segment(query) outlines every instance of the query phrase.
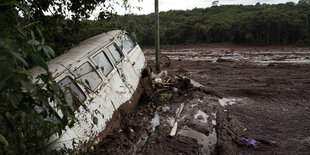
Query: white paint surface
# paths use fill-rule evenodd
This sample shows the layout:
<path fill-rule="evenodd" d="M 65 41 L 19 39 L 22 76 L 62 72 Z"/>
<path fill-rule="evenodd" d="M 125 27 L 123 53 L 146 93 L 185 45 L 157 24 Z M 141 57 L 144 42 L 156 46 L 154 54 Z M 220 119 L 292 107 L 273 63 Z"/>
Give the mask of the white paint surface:
<path fill-rule="evenodd" d="M 141 76 L 141 72 L 146 66 L 145 58 L 138 44 L 136 45 L 129 54 L 124 53 L 124 58 L 117 64 L 113 63 L 114 68 L 106 78 L 100 70 L 96 70 L 103 80 L 101 84 L 96 88 L 94 92 L 87 93 L 85 89 L 82 85 L 78 84 L 84 92 L 87 98 L 84 104 L 87 106 L 87 110 L 80 106 L 78 111 L 75 111 L 75 115 L 78 121 L 71 129 L 67 128 L 62 135 L 58 136 L 56 134 L 46 143 L 52 143 L 50 149 L 59 149 L 63 147 L 73 148 L 72 144 L 73 140 L 78 141 L 86 142 L 99 135 L 99 133 L 105 130 L 107 123 L 112 117 L 113 113 L 124 103 L 130 100 L 138 85 L 139 80 Z M 82 42 L 64 54 L 48 62 L 47 63 L 50 70 L 55 78 L 56 82 L 67 76 L 72 76 L 67 69 L 73 71 L 87 61 L 95 68 L 94 63 L 91 58 L 98 53 L 104 51 L 110 60 L 111 59 L 111 55 L 107 52 L 106 48 L 112 41 L 119 45 L 117 39 L 115 38 L 123 32 L 119 30 L 116 30 L 101 34 L 88 39 Z M 34 78 L 44 72 L 42 68 L 35 67 L 29 70 Z M 97 119 L 97 123 L 93 122 Z"/>

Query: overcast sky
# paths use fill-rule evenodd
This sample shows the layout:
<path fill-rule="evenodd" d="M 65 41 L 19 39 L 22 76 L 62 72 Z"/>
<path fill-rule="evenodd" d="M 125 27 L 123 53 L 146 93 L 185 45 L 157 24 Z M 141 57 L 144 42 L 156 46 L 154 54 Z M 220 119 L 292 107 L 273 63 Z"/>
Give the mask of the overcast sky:
<path fill-rule="evenodd" d="M 196 7 L 199 8 L 203 8 L 210 7 L 213 1 L 214 0 L 159 0 L 159 10 L 161 11 L 176 10 L 181 10 L 192 9 Z M 228 4 L 244 4 L 242 5 L 256 4 L 257 2 L 271 4 L 284 3 L 289 2 L 293 2 L 297 3 L 299 1 L 297 0 L 219 0 L 219 4 L 221 5 Z M 148 14 L 154 12 L 154 0 L 143 0 L 142 2 L 138 2 L 138 0 L 129 0 L 131 5 L 135 6 L 139 6 L 143 8 L 141 9 L 143 10 L 139 11 L 136 9 L 133 10 L 133 13 L 138 14 Z M 116 11 L 120 14 L 124 14 L 124 9 L 122 8 L 117 8 Z"/>
<path fill-rule="evenodd" d="M 211 7 L 211 5 L 214 0 L 159 0 L 159 11 L 179 10 L 183 10 L 197 8 L 204 8 Z M 222 5 L 233 4 L 254 5 L 259 2 L 259 3 L 264 4 L 262 3 L 273 4 L 290 2 L 294 2 L 296 3 L 300 0 L 219 0 L 219 4 Z M 132 9 L 132 13 L 141 15 L 142 14 L 149 14 L 154 12 L 154 0 L 139 0 L 128 0 L 131 5 L 136 7 L 140 7 L 143 9 L 139 11 L 138 9 Z M 125 10 L 125 9 L 118 5 L 117 5 L 115 6 L 114 7 L 116 12 L 120 15 L 124 15 L 126 11 Z M 97 8 L 93 13 L 90 19 L 94 19 L 99 13 L 101 8 Z M 123 0 L 115 0 L 114 1 L 120 2 Z"/>

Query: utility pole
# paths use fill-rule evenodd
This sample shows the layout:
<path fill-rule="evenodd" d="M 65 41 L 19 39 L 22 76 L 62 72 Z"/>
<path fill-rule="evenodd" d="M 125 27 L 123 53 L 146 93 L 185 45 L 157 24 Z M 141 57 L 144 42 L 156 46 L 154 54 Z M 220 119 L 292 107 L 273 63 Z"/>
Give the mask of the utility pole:
<path fill-rule="evenodd" d="M 156 55 L 155 53 L 156 57 L 156 71 L 159 72 L 160 70 L 160 44 L 159 29 L 159 15 L 158 0 L 155 0 L 155 41 Z"/>

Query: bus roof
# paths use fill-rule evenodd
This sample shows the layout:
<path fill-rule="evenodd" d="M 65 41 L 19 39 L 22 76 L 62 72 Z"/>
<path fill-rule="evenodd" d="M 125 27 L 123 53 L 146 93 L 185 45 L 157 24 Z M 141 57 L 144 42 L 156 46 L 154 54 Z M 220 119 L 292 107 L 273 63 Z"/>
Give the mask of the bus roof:
<path fill-rule="evenodd" d="M 119 34 L 121 33 L 121 30 L 112 30 L 114 31 L 105 32 L 87 39 L 81 42 L 77 45 L 72 48 L 68 51 L 67 51 L 63 54 L 47 62 L 48 67 L 50 72 L 52 72 L 53 76 L 55 78 L 66 70 L 66 68 L 69 68 L 82 60 L 95 53 L 100 49 L 107 45 L 109 43 Z M 29 71 L 35 79 L 39 74 L 46 73 L 44 69 L 38 66 L 31 68 Z"/>

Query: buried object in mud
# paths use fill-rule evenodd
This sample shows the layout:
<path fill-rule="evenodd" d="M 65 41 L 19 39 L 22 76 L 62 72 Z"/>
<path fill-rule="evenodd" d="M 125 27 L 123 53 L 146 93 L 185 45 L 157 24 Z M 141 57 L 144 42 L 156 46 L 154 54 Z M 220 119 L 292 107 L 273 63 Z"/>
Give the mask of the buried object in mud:
<path fill-rule="evenodd" d="M 257 141 L 254 139 L 245 137 L 241 137 L 240 139 L 239 137 L 239 144 L 250 147 L 256 147 L 257 145 Z"/>
<path fill-rule="evenodd" d="M 177 128 L 178 124 L 178 122 L 174 122 L 173 128 L 172 128 L 170 133 L 169 136 L 171 136 L 171 137 L 176 135 Z"/>
<path fill-rule="evenodd" d="M 255 147 L 260 147 L 261 145 L 262 144 L 274 147 L 278 147 L 279 145 L 280 144 L 276 141 L 272 141 L 263 139 L 252 138 L 244 137 L 239 137 L 233 140 L 240 146 L 252 147 L 257 148 Z"/>

